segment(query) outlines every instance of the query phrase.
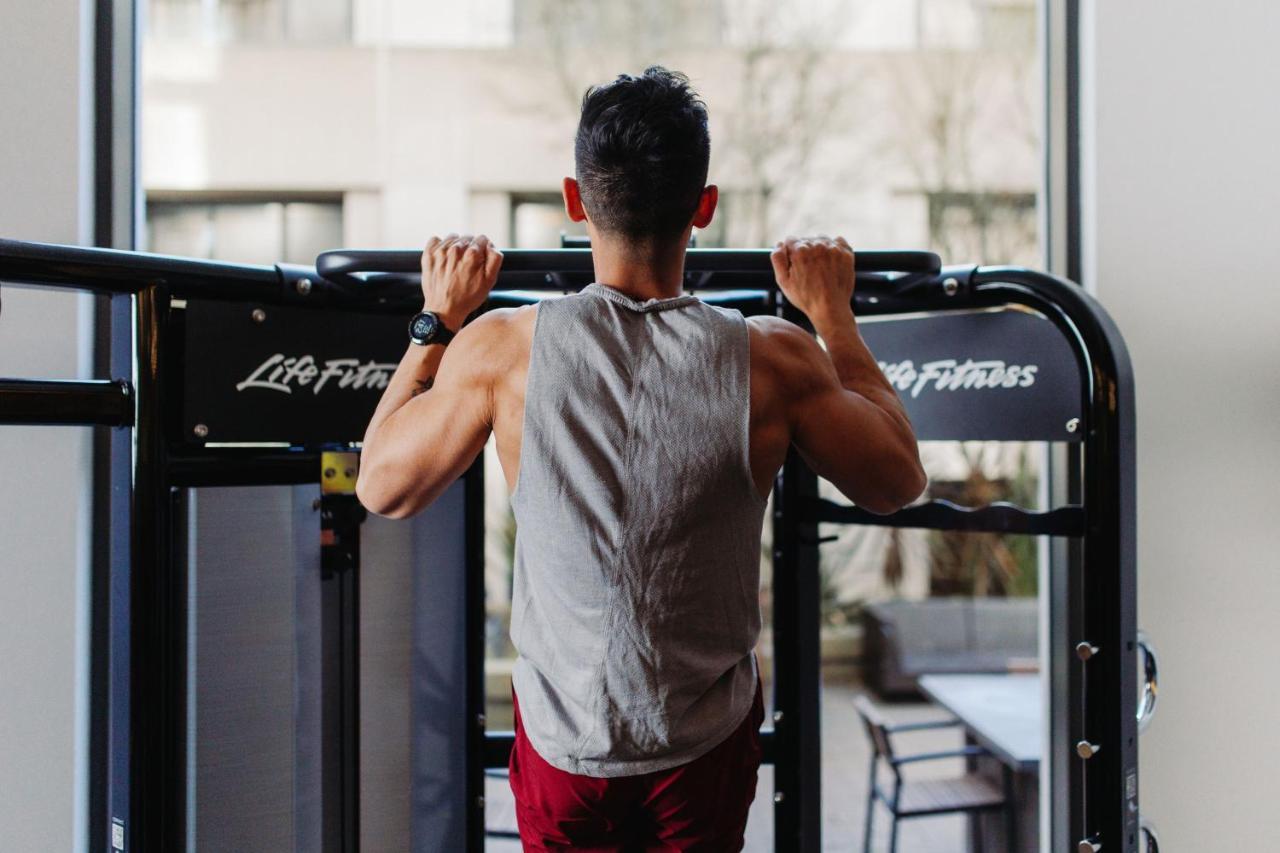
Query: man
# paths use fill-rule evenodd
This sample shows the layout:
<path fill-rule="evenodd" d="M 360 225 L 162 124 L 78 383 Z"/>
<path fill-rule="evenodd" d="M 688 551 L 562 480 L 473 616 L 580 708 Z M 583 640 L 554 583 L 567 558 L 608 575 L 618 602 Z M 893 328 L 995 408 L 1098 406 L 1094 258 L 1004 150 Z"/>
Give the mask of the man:
<path fill-rule="evenodd" d="M 411 344 L 368 426 L 356 492 L 367 508 L 383 516 L 406 517 L 428 505 L 468 468 L 493 432 L 517 522 L 511 635 L 519 656 L 512 675 L 517 737 L 509 764 L 520 832 L 526 850 L 740 849 L 759 764 L 763 703 L 754 649 L 760 628 L 757 574 L 765 498 L 790 446 L 854 502 L 876 513 L 892 512 L 918 497 L 925 484 L 914 435 L 901 403 L 861 340 L 852 313 L 855 255 L 844 238 L 785 239 L 771 253 L 784 296 L 808 316 L 826 348 L 788 321 L 714 307 L 682 292 L 684 253 L 692 230 L 712 221 L 718 188 L 705 184 L 710 153 L 706 109 L 684 76 L 655 67 L 587 91 L 575 139 L 576 178 L 562 181 L 566 210 L 590 235 L 596 281 L 580 293 L 520 308 L 489 311 L 462 329 L 493 287 L 503 256 L 483 235 L 431 238 L 422 259 L 425 312 L 411 324 Z"/>

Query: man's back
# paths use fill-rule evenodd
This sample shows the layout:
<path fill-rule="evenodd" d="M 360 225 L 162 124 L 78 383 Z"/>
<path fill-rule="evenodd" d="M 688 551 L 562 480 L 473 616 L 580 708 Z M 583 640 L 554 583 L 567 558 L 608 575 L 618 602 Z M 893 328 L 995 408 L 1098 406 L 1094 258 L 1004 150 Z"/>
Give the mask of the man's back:
<path fill-rule="evenodd" d="M 752 479 L 761 497 L 766 499 L 791 440 L 787 409 L 788 389 L 794 389 L 796 372 L 804 369 L 804 357 L 797 355 L 797 336 L 809 337 L 792 323 L 771 317 L 749 317 L 744 319 L 748 335 L 749 375 L 744 378 L 749 395 L 750 417 L 748 449 Z M 520 467 L 526 386 L 538 306 L 530 306 L 514 309 L 498 309 L 485 316 L 484 341 L 477 344 L 483 353 L 477 364 L 467 366 L 473 380 L 492 386 L 492 432 L 509 493 L 514 491 Z"/>
<path fill-rule="evenodd" d="M 689 295 L 640 302 L 602 284 L 592 284 L 584 292 L 538 305 L 527 361 L 518 471 L 512 503 L 517 523 L 511 636 L 519 656 L 512 676 L 527 734 L 543 759 L 567 772 L 606 777 L 651 773 L 691 761 L 725 739 L 750 709 L 759 677 L 752 652 L 759 634 L 759 543 L 765 500 L 754 485 L 748 453 L 750 359 L 747 326 L 740 312 L 713 307 Z"/>

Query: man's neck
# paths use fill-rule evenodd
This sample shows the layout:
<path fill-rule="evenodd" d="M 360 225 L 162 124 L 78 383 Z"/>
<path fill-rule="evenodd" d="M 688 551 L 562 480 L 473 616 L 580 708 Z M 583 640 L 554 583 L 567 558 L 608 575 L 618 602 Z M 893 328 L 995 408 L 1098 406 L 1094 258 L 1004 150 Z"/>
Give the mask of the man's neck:
<path fill-rule="evenodd" d="M 640 301 L 673 297 L 683 293 L 684 246 L 678 244 L 671 249 L 651 254 L 628 253 L 606 241 L 596 241 L 592 248 L 595 280 Z"/>

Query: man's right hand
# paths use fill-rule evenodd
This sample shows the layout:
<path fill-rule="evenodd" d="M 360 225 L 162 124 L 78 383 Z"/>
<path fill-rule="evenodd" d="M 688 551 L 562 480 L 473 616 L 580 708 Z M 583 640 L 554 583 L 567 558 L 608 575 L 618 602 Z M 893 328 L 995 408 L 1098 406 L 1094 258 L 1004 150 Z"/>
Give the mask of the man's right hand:
<path fill-rule="evenodd" d="M 833 239 L 820 235 L 812 238 L 789 237 L 777 243 L 770 256 L 777 281 L 785 297 L 812 320 L 835 311 L 837 317 L 851 311 L 855 279 L 855 254 L 849 243 L 840 235 Z"/>
<path fill-rule="evenodd" d="M 504 256 L 483 234 L 475 236 L 450 233 L 442 240 L 435 235 L 430 238 L 421 257 L 424 310 L 436 313 L 448 329 L 456 333 L 469 315 L 483 304 L 496 281 Z"/>

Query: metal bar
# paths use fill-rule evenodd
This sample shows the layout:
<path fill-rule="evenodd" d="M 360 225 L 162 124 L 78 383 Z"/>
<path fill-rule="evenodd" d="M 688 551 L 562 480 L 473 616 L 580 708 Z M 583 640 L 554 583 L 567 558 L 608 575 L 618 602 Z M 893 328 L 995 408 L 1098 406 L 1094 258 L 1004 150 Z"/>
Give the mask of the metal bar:
<path fill-rule="evenodd" d="M 322 592 L 321 633 L 324 650 L 322 673 L 322 726 L 324 741 L 322 752 L 322 810 L 324 817 L 324 849 L 336 853 L 357 853 L 359 842 L 359 584 L 360 530 L 367 513 L 352 493 L 336 492 L 324 494 L 320 500 L 322 541 L 320 570 Z"/>
<path fill-rule="evenodd" d="M 0 280 L 33 285 L 107 293 L 132 294 L 151 286 L 167 284 L 173 296 L 273 303 L 354 305 L 400 310 L 417 297 L 419 253 L 409 252 L 327 252 L 318 257 L 317 275 L 310 275 L 307 268 L 236 264 L 144 253 L 0 239 Z M 531 250 L 506 250 L 498 289 L 564 292 L 577 289 L 593 280 L 591 256 L 587 249 Z M 767 250 L 692 249 L 686 255 L 686 284 L 690 290 L 725 289 L 776 290 Z M 858 281 L 863 289 L 891 293 L 910 281 L 924 280 L 939 274 L 939 258 L 930 252 L 858 252 Z"/>
<path fill-rule="evenodd" d="M 189 487 L 273 485 L 296 485 L 318 482 L 321 453 L 281 448 L 277 450 L 253 448 L 218 448 L 192 452 L 171 452 L 169 459 L 171 480 L 174 486 Z"/>
<path fill-rule="evenodd" d="M 1065 784 L 1065 791 L 1051 790 L 1048 826 L 1054 843 L 1075 846 L 1090 835 L 1091 828 L 1085 762 L 1076 759 L 1071 751 L 1074 740 L 1084 731 L 1088 700 L 1086 668 L 1091 676 L 1100 667 L 1087 667 L 1078 659 L 1058 654 L 1049 662 L 1051 697 L 1064 699 L 1065 712 L 1050 710 L 1049 746 L 1065 768 L 1050 766 L 1053 784 Z M 1062 122 L 1062 202 L 1053 209 L 1062 216 L 1063 245 L 1052 259 L 1071 281 L 1084 283 L 1081 123 L 1081 5 L 1079 0 L 1063 0 L 1052 7 L 1061 9 Z M 1117 622 L 1098 633 L 1091 619 L 1101 614 L 1090 608 L 1085 576 L 1092 568 L 1100 536 L 1095 535 L 1067 542 L 1058 616 L 1053 627 L 1070 648 L 1082 637 L 1095 636 L 1106 643 L 1114 633 L 1136 638 L 1136 607 L 1125 592 L 1117 602 Z M 1107 472 L 1084 469 L 1086 459 L 1096 463 L 1101 449 L 1095 440 L 1065 449 L 1067 490 L 1072 502 L 1086 501 L 1095 513 L 1121 510 L 1123 499 L 1113 506 L 1094 505 L 1092 492 L 1101 484 L 1090 480 Z M 1131 434 L 1133 421 L 1133 381 L 1121 336 L 1112 330 L 1119 357 L 1114 378 L 1124 383 L 1127 406 L 1118 414 L 1113 406 L 1101 406 L 1102 426 L 1116 427 L 1115 418 L 1127 419 Z M 1113 461 L 1109 474 L 1121 480 L 1111 498 L 1133 488 L 1134 461 L 1132 440 Z M 1113 811 L 1105 819 L 1111 825 L 1104 842 L 1129 852 L 1136 851 L 1135 833 L 1121 831 L 1117 825 L 1130 819 Z M 1115 548 L 1116 583 L 1121 586 L 1137 583 L 1132 544 Z M 1117 539 L 1133 539 L 1136 507 L 1129 505 L 1127 516 L 1116 515 Z M 1125 668 L 1104 675 L 1115 697 L 1134 696 L 1132 688 L 1125 692 Z M 1136 797 L 1137 778 L 1136 736 L 1119 733 L 1134 748 L 1122 763 L 1131 766 L 1133 789 Z M 1113 645 L 1112 666 L 1121 666 L 1118 641 Z M 1136 798 L 1124 806 L 1136 819 Z M 1107 354 L 1090 349 L 1091 356 L 1105 358 Z M 1123 757 L 1115 751 L 1109 761 Z"/>
<path fill-rule="evenodd" d="M 173 295 L 201 294 L 214 298 L 251 298 L 269 292 L 279 284 L 279 275 L 273 267 L 226 263 L 120 250 L 0 239 L 0 280 L 60 288 L 122 294 L 133 294 L 158 285 L 171 285 Z"/>
<path fill-rule="evenodd" d="M 9 424 L 129 426 L 133 424 L 134 411 L 132 389 L 128 382 L 111 380 L 79 380 L 75 381 L 0 379 L 0 423 Z"/>
<path fill-rule="evenodd" d="M 1052 276 L 1016 268 L 983 268 L 975 275 L 972 292 L 975 302 L 993 304 L 1013 302 L 1040 310 L 1062 330 L 1078 353 L 1084 384 L 1085 433 L 1081 487 L 1086 525 L 1079 552 L 1073 552 L 1065 588 L 1066 644 L 1050 650 L 1051 668 L 1066 666 L 1080 679 L 1079 703 L 1071 702 L 1065 723 L 1066 744 L 1056 743 L 1051 761 L 1066 761 L 1072 769 L 1068 820 L 1069 842 L 1095 837 L 1115 849 L 1136 853 L 1139 834 L 1136 702 L 1136 521 L 1134 391 L 1132 368 L 1122 337 L 1106 311 L 1082 288 Z M 1062 751 L 1078 740 L 1104 746 L 1086 758 Z M 1102 650 L 1085 661 L 1075 657 L 1075 645 L 1084 641 Z"/>
<path fill-rule="evenodd" d="M 805 504 L 818 498 L 818 479 L 792 447 L 774 484 L 772 595 L 774 706 L 772 748 L 774 767 L 774 850 L 816 853 L 821 850 L 821 667 L 820 630 L 821 608 L 818 541 L 818 524 L 801 511 Z M 774 293 L 777 314 L 809 329 L 806 317 Z"/>
<path fill-rule="evenodd" d="M 110 850 L 110 836 L 117 820 L 124 825 L 131 813 L 130 779 L 131 691 L 131 589 L 133 538 L 133 430 L 101 427 L 94 431 L 94 514 L 91 694 L 90 816 L 101 825 L 89 830 L 94 851 Z M 104 297 L 105 309 L 99 316 L 100 346 L 95 354 L 95 369 L 99 376 L 133 376 L 132 298 L 125 296 Z M 127 849 L 132 849 L 128 826 L 119 827 Z M 136 409 L 137 394 L 131 395 Z"/>
<path fill-rule="evenodd" d="M 319 275 L 327 280 L 355 288 L 415 281 L 420 273 L 421 250 L 379 250 L 370 251 L 342 249 L 325 252 L 317 257 L 316 268 Z M 536 275 L 582 273 L 590 275 L 594 270 L 590 249 L 525 250 L 504 249 L 503 270 L 508 273 L 532 273 Z M 688 249 L 685 259 L 685 272 L 751 273 L 773 277 L 769 249 Z M 940 269 L 941 259 L 934 253 L 917 251 L 862 251 L 857 254 L 859 271 L 936 274 Z"/>
<path fill-rule="evenodd" d="M 342 853 L 355 853 L 359 850 L 360 780 L 359 739 L 360 688 L 359 675 L 359 552 L 360 522 L 356 521 L 344 533 L 344 547 L 351 550 L 351 564 L 334 580 L 339 586 L 340 638 L 341 774 Z M 353 495 L 349 501 L 356 503 Z"/>
<path fill-rule="evenodd" d="M 126 475 L 124 486 L 127 497 L 127 468 L 114 460 L 113 432 L 131 437 L 128 431 L 99 427 L 93 430 L 91 466 L 92 477 L 89 607 L 89 714 L 88 805 L 88 847 L 90 851 L 107 851 L 111 810 L 110 803 L 111 777 L 110 721 L 111 685 L 111 583 L 116 541 L 113 513 L 116 472 L 121 467 Z M 102 374 L 107 347 L 95 346 L 95 373 Z M 125 443 L 120 461 L 128 460 L 128 447 Z M 99 313 L 98 331 L 103 328 Z M 123 556 L 127 563 L 127 549 Z"/>
<path fill-rule="evenodd" d="M 775 485 L 773 592 L 775 791 L 774 796 L 775 850 L 815 853 L 821 849 L 820 626 L 820 587 L 818 571 L 817 522 L 806 517 L 802 507 L 817 497 L 817 479 L 792 448 Z"/>
<path fill-rule="evenodd" d="M 1084 283 L 1082 240 L 1083 227 L 1082 222 L 1081 166 L 1082 162 L 1080 120 L 1081 73 L 1080 68 L 1080 0 L 1063 0 L 1066 8 L 1064 60 L 1066 64 L 1065 73 L 1065 85 L 1066 205 L 1066 262 L 1065 275 L 1072 281 Z"/>
<path fill-rule="evenodd" d="M 906 508 L 890 514 L 880 515 L 856 506 L 839 504 L 825 499 L 816 499 L 801 508 L 807 517 L 819 522 L 909 528 L 1058 536 L 1082 536 L 1085 528 L 1084 510 L 1079 506 L 1066 506 L 1043 512 L 1035 512 L 1010 504 L 1001 502 L 979 507 L 960 506 L 948 501 L 936 500 Z"/>
<path fill-rule="evenodd" d="M 135 301 L 135 371 L 138 399 L 134 446 L 132 539 L 130 673 L 130 849 L 143 852 L 181 850 L 186 843 L 185 832 L 185 632 L 186 610 L 183 584 L 173 564 L 172 541 L 175 521 L 170 494 L 163 424 L 166 389 L 166 317 L 170 300 L 166 287 L 155 285 L 138 294 Z"/>
<path fill-rule="evenodd" d="M 325 306 L 359 306 L 366 310 L 402 312 L 419 303 L 417 254 L 412 252 L 330 252 L 319 256 L 320 271 L 336 279 L 337 283 L 306 267 L 234 264 L 145 253 L 0 239 L 0 280 L 56 288 L 130 295 L 150 286 L 167 285 L 172 297 Z M 959 273 L 940 268 L 938 256 L 927 252 L 868 252 L 858 252 L 858 293 L 854 296 L 863 314 L 925 309 L 918 289 L 937 289 L 945 278 Z M 742 290 L 741 298 L 753 303 L 775 300 L 777 290 L 767 250 L 693 249 L 686 255 L 686 288 L 691 292 Z M 536 250 L 507 250 L 496 291 L 565 292 L 581 288 L 593 279 L 590 252 L 584 249 Z M 368 259 L 402 271 L 398 272 L 369 272 L 359 279 L 351 266 L 365 266 Z"/>
<path fill-rule="evenodd" d="M 487 741 L 485 731 L 485 634 L 484 531 L 485 461 L 481 452 L 464 476 L 464 540 L 466 573 L 464 584 L 465 659 L 466 663 L 464 707 L 466 723 L 465 800 L 467 805 L 466 820 L 466 842 L 468 851 L 483 853 L 485 833 L 485 801 L 484 794 Z"/>
<path fill-rule="evenodd" d="M 334 560 L 335 545 L 321 545 L 321 581 L 319 635 L 321 652 L 320 683 L 320 799 L 321 845 L 318 853 L 345 853 L 345 842 L 343 796 L 343 690 L 342 593 L 339 577 L 341 559 Z M 328 533 L 321 536 L 334 535 L 332 523 L 327 517 L 332 515 L 332 503 L 322 496 L 322 528 L 328 528 Z"/>

